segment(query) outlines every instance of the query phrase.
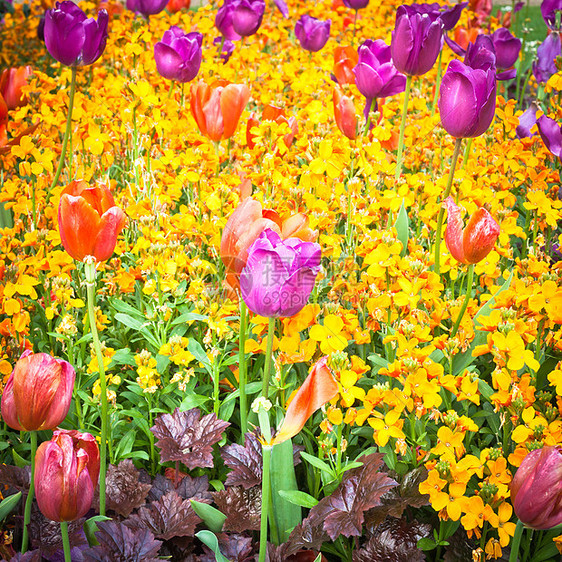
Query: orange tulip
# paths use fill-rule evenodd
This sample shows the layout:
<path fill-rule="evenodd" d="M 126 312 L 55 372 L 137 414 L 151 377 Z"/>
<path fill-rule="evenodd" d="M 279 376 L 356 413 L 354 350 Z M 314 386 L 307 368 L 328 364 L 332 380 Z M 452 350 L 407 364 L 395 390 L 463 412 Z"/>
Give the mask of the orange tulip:
<path fill-rule="evenodd" d="M 91 187 L 83 180 L 78 180 L 70 183 L 62 192 L 58 212 L 59 229 L 62 243 L 66 251 L 75 259 L 81 261 L 87 256 L 93 256 L 98 262 L 108 260 L 113 253 L 116 243 L 117 237 L 125 225 L 126 217 L 122 209 L 116 206 L 112 195 L 108 188 L 103 185 Z"/>
<path fill-rule="evenodd" d="M 262 115 L 262 120 L 269 120 L 274 121 L 278 124 L 285 122 L 292 131 L 284 135 L 284 142 L 287 148 L 290 147 L 298 130 L 297 119 L 293 116 L 288 119 L 287 118 L 284 110 L 278 107 L 269 104 L 265 106 Z M 254 136 L 251 132 L 251 128 L 258 126 L 260 122 L 256 114 L 253 111 L 248 120 L 246 130 L 246 138 L 248 146 L 251 150 L 255 147 Z"/>
<path fill-rule="evenodd" d="M 308 219 L 304 214 L 300 213 L 290 217 L 283 223 L 276 210 L 262 209 L 262 203 L 248 196 L 237 207 L 228 219 L 222 234 L 220 253 L 227 272 L 227 284 L 234 289 L 239 288 L 239 276 L 246 263 L 248 255 L 247 250 L 265 229 L 271 229 L 282 236 L 282 238 L 297 237 L 304 241 L 314 241 L 318 233 L 308 227 Z"/>
<path fill-rule="evenodd" d="M 333 98 L 334 112 L 336 123 L 339 129 L 345 136 L 351 140 L 354 140 L 357 136 L 357 117 L 355 111 L 355 107 L 352 99 L 344 95 L 340 88 L 336 87 L 333 92 Z"/>
<path fill-rule="evenodd" d="M 193 115 L 201 132 L 215 142 L 230 138 L 235 132 L 242 113 L 249 99 L 250 92 L 246 85 L 238 84 L 219 85 L 214 87 L 208 85 L 201 79 L 197 84 L 192 84 L 190 94 L 190 108 Z"/>
<path fill-rule="evenodd" d="M 22 91 L 23 86 L 27 85 L 28 80 L 33 71 L 30 65 L 25 67 L 13 68 L 8 68 L 3 71 L 0 77 L 0 92 L 4 98 L 8 108 L 11 110 L 26 104 L 27 100 L 23 94 Z"/>
<path fill-rule="evenodd" d="M 355 76 L 352 69 L 358 64 L 358 53 L 352 46 L 337 46 L 334 52 L 334 62 L 333 73 L 335 76 L 337 81 L 340 85 L 349 84 L 355 84 Z"/>
<path fill-rule="evenodd" d="M 166 7 L 169 12 L 171 13 L 175 13 L 181 10 L 182 9 L 189 9 L 191 2 L 190 0 L 169 0 L 169 1 Z"/>
<path fill-rule="evenodd" d="M 334 398 L 338 393 L 339 389 L 330 369 L 327 365 L 327 355 L 318 361 L 313 367 L 303 384 L 298 390 L 289 405 L 287 411 L 285 418 L 277 434 L 272 441 L 272 445 L 281 443 L 293 437 L 300 432 L 306 422 L 311 415 L 322 406 Z"/>

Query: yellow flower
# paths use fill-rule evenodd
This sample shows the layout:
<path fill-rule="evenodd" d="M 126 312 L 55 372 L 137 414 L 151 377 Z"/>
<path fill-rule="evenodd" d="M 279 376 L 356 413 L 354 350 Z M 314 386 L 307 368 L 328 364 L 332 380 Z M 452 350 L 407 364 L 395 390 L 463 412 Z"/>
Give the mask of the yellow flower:
<path fill-rule="evenodd" d="M 336 351 L 343 351 L 347 346 L 347 340 L 343 334 L 344 322 L 338 315 L 330 314 L 324 318 L 324 325 L 317 324 L 311 327 L 309 333 L 310 338 L 320 343 L 321 351 L 325 354 L 330 354 Z"/>

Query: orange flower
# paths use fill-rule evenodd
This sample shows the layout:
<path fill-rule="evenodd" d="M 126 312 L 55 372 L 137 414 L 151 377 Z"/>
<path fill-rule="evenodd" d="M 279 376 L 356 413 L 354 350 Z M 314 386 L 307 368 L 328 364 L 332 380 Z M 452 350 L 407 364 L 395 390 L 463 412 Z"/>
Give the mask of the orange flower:
<path fill-rule="evenodd" d="M 0 77 L 0 91 L 6 103 L 7 107 L 11 110 L 26 104 L 27 100 L 22 93 L 22 87 L 26 85 L 29 77 L 33 72 L 31 66 L 24 66 L 26 67 L 12 68 L 8 68 L 3 71 Z"/>
<path fill-rule="evenodd" d="M 292 131 L 284 136 L 284 142 L 288 149 L 290 147 L 298 130 L 298 127 L 296 117 L 293 116 L 287 119 L 285 111 L 281 108 L 269 104 L 264 107 L 262 115 L 262 120 L 266 121 L 267 120 L 274 121 L 278 124 L 285 122 Z M 251 132 L 251 128 L 258 126 L 260 122 L 256 114 L 252 112 L 248 120 L 246 130 L 246 140 L 249 148 L 252 149 L 255 147 L 254 136 Z"/>
<path fill-rule="evenodd" d="M 190 0 L 169 0 L 168 5 L 167 3 L 166 9 L 171 13 L 175 13 L 183 9 L 189 9 L 191 2 Z"/>
<path fill-rule="evenodd" d="M 352 69 L 358 64 L 358 53 L 352 46 L 337 46 L 334 51 L 334 63 L 333 72 L 339 85 L 348 84 L 355 84 L 355 77 Z"/>
<path fill-rule="evenodd" d="M 201 132 L 215 142 L 230 138 L 235 132 L 242 113 L 249 99 L 250 92 L 246 85 L 238 84 L 218 85 L 214 87 L 208 85 L 201 79 L 197 84 L 192 84 L 190 94 L 190 108 L 193 115 Z"/>
<path fill-rule="evenodd" d="M 126 217 L 122 209 L 116 206 L 112 195 L 108 188 L 103 185 L 91 187 L 83 180 L 72 181 L 63 191 L 59 204 L 58 217 L 61 240 L 66 251 L 75 259 L 81 261 L 87 256 L 94 256 L 97 261 L 104 261 L 110 258 L 114 250 L 118 235 L 125 225 Z"/>
<path fill-rule="evenodd" d="M 293 437 L 300 432 L 306 422 L 311 415 L 322 406 L 335 397 L 338 393 L 338 386 L 327 364 L 328 357 L 324 356 L 314 366 L 301 387 L 299 388 L 289 406 L 284 420 L 277 434 L 271 444 L 279 444 Z"/>
<path fill-rule="evenodd" d="M 333 98 L 334 112 L 336 123 L 339 129 L 345 136 L 351 140 L 354 140 L 357 136 L 357 118 L 353 101 L 350 97 L 343 95 L 342 91 L 337 86 L 333 92 Z"/>

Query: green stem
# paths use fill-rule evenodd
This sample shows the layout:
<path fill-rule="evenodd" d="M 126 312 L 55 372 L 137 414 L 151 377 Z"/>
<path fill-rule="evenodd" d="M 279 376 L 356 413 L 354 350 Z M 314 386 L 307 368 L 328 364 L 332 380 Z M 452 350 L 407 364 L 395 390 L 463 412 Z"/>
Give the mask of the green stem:
<path fill-rule="evenodd" d="M 71 562 L 71 553 L 69 537 L 68 532 L 68 522 L 64 521 L 60 523 L 60 525 L 63 545 L 64 557 L 65 562 Z"/>
<path fill-rule="evenodd" d="M 76 84 L 76 79 L 77 67 L 73 66 L 71 69 L 71 84 L 69 96 L 69 102 L 67 119 L 65 133 L 63 141 L 59 163 L 52 183 L 48 194 L 47 195 L 47 202 L 55 186 L 56 186 L 64 165 L 66 150 L 71 131 L 71 125 L 73 109 Z"/>
<path fill-rule="evenodd" d="M 94 348 L 97 360 L 100 384 L 101 410 L 101 431 L 100 454 L 100 466 L 99 485 L 100 515 L 105 515 L 105 486 L 107 459 L 107 439 L 108 417 L 108 408 L 105 371 L 102 352 L 96 324 L 95 309 L 95 301 L 96 297 L 95 288 L 95 279 L 96 275 L 95 262 L 92 258 L 92 261 L 85 264 L 85 269 L 87 292 L 89 322 L 92 335 Z"/>
<path fill-rule="evenodd" d="M 519 520 L 518 520 L 514 534 L 510 553 L 509 562 L 517 562 L 520 544 L 524 527 L 523 523 Z"/>
<path fill-rule="evenodd" d="M 410 90 L 411 86 L 412 76 L 408 75 L 407 77 L 404 98 L 401 123 L 400 128 L 398 149 L 397 156 L 396 170 L 395 175 L 395 182 L 400 178 L 402 167 L 402 157 L 404 145 L 404 138 L 406 118 L 409 98 Z"/>
<path fill-rule="evenodd" d="M 245 348 L 247 325 L 247 308 L 244 300 L 240 297 L 240 320 L 239 343 L 239 382 L 240 406 L 241 439 L 243 443 L 244 436 L 247 431 L 247 401 L 246 388 L 247 376 L 246 367 Z"/>
<path fill-rule="evenodd" d="M 273 341 L 275 325 L 275 317 L 269 317 L 268 330 L 267 342 L 265 359 L 264 372 L 262 384 L 262 396 L 267 399 L 268 397 L 270 375 L 271 367 L 272 355 Z"/>
<path fill-rule="evenodd" d="M 472 145 L 473 138 L 469 138 L 465 147 L 462 164 L 461 166 L 463 170 L 464 169 L 468 161 Z"/>
<path fill-rule="evenodd" d="M 371 121 L 371 113 L 376 102 L 376 98 L 371 99 L 371 103 L 368 114 L 363 135 L 365 137 L 367 137 L 369 133 Z"/>
<path fill-rule="evenodd" d="M 34 495 L 34 485 L 35 463 L 35 459 L 37 447 L 37 435 L 36 431 L 30 431 L 31 449 L 31 469 L 30 486 L 25 505 L 24 512 L 24 520 L 23 529 L 22 546 L 21 550 L 22 554 L 27 552 L 29 539 L 28 528 L 31 518 L 31 511 Z"/>
<path fill-rule="evenodd" d="M 450 194 L 454 176 L 454 174 L 462 142 L 462 138 L 456 138 L 449 175 L 446 189 L 441 202 L 445 201 Z M 441 235 L 442 226 L 445 209 L 441 204 L 441 206 L 438 217 L 436 233 L 435 256 L 435 261 L 434 270 L 439 276 L 440 272 L 440 257 Z"/>
<path fill-rule="evenodd" d="M 265 562 L 266 558 L 267 546 L 268 518 L 270 499 L 270 466 L 272 447 L 268 445 L 262 446 L 263 458 L 262 493 L 261 519 L 260 526 L 260 537 L 259 558 L 259 562 Z"/>
<path fill-rule="evenodd" d="M 466 291 L 464 300 L 460 311 L 454 326 L 450 334 L 450 338 L 452 338 L 456 335 L 465 312 L 469 301 L 471 297 L 472 287 L 473 282 L 474 264 L 470 264 L 468 267 L 468 271 Z"/>
<path fill-rule="evenodd" d="M 434 115 L 437 103 L 442 75 L 442 55 L 443 49 L 440 50 L 437 65 L 437 73 L 435 91 L 434 97 L 431 110 L 431 116 Z"/>

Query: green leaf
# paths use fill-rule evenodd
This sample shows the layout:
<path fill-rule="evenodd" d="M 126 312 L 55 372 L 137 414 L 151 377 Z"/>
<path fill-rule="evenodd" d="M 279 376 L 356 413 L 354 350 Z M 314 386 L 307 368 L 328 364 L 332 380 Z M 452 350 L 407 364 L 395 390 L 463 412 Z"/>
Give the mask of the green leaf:
<path fill-rule="evenodd" d="M 208 358 L 205 352 L 199 342 L 192 338 L 190 338 L 188 345 L 188 349 L 196 359 L 198 361 L 201 363 L 209 370 L 211 366 Z"/>
<path fill-rule="evenodd" d="M 404 200 L 403 198 L 401 205 L 396 221 L 394 225 L 397 231 L 397 236 L 398 240 L 402 243 L 402 249 L 400 254 L 402 257 L 406 254 L 407 250 L 409 235 L 409 222 L 408 215 L 405 208 Z"/>
<path fill-rule="evenodd" d="M 437 545 L 435 541 L 433 539 L 429 538 L 423 538 L 418 541 L 417 546 L 419 548 L 425 551 L 429 551 L 435 549 Z"/>
<path fill-rule="evenodd" d="M 304 492 L 297 490 L 279 490 L 278 494 L 287 501 L 295 505 L 306 508 L 311 508 L 315 506 L 319 503 L 317 499 L 310 495 Z"/>
<path fill-rule="evenodd" d="M 22 495 L 21 491 L 9 496 L 4 499 L 0 502 L 0 521 L 3 521 L 12 511 L 16 507 L 20 500 Z"/>
<path fill-rule="evenodd" d="M 206 530 L 202 530 L 194 535 L 209 548 L 212 550 L 215 555 L 216 562 L 230 562 L 227 558 L 223 556 L 219 549 L 218 540 L 213 532 Z"/>
<path fill-rule="evenodd" d="M 94 533 L 98 531 L 97 523 L 103 521 L 108 521 L 112 519 L 102 515 L 98 515 L 90 518 L 85 521 L 83 525 L 83 529 L 87 539 L 90 547 L 100 545 L 96 538 Z"/>
<path fill-rule="evenodd" d="M 198 320 L 199 321 L 205 321 L 209 318 L 204 315 L 192 312 L 189 312 L 181 315 L 172 322 L 173 326 L 184 323 Z"/>
<path fill-rule="evenodd" d="M 115 313 L 115 319 L 131 329 L 138 331 L 142 330 L 144 326 L 144 322 L 124 313 Z"/>
<path fill-rule="evenodd" d="M 12 454 L 14 461 L 14 463 L 17 467 L 22 468 L 29 465 L 30 463 L 16 452 L 15 449 L 12 449 Z"/>
<path fill-rule="evenodd" d="M 129 365 L 134 366 L 136 365 L 134 355 L 129 348 L 123 348 L 125 349 L 120 349 L 115 352 L 111 359 L 111 366 L 116 365 Z"/>
<path fill-rule="evenodd" d="M 196 501 L 197 500 L 190 500 L 192 507 L 196 514 L 200 517 L 210 530 L 216 533 L 220 533 L 227 518 L 224 514 L 214 507 L 208 504 Z"/>
<path fill-rule="evenodd" d="M 320 459 L 303 451 L 301 453 L 301 457 L 308 461 L 310 464 L 331 476 L 331 477 L 335 477 L 332 468 L 326 463 Z"/>
<path fill-rule="evenodd" d="M 369 360 L 373 363 L 375 367 L 379 367 L 376 369 L 377 373 L 380 368 L 388 368 L 389 362 L 384 358 L 375 353 L 373 353 L 368 356 Z"/>

